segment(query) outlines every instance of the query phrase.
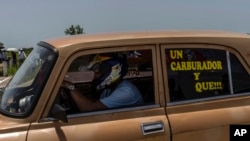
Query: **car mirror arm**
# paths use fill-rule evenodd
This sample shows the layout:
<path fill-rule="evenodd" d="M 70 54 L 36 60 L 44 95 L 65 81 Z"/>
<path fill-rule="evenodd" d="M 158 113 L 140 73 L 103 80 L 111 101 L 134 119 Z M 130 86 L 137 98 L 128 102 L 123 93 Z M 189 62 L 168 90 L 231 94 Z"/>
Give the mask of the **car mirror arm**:
<path fill-rule="evenodd" d="M 53 107 L 51 112 L 52 116 L 53 117 L 64 122 L 64 123 L 68 123 L 68 121 L 66 111 L 64 108 L 57 104 L 56 103 Z"/>

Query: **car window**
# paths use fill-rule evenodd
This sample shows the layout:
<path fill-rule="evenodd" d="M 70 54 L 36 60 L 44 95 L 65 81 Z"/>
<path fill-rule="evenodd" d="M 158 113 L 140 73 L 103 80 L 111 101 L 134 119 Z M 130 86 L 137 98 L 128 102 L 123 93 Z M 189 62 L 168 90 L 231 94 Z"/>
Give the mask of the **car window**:
<path fill-rule="evenodd" d="M 84 55 L 77 57 L 71 64 L 65 76 L 65 81 L 73 83 L 76 88 L 82 92 L 82 94 L 94 100 L 98 100 L 102 99 L 103 89 L 99 91 L 96 90 L 96 83 L 101 84 L 95 80 L 95 71 L 94 69 L 98 63 L 92 63 L 97 58 L 101 58 L 105 61 L 107 61 L 111 58 L 122 58 L 122 60 L 125 60 L 126 64 L 121 65 L 126 66 L 127 70 L 123 75 L 123 79 L 128 81 L 132 83 L 137 89 L 141 95 L 143 102 L 139 104 L 133 104 L 133 102 L 124 106 L 118 106 L 114 108 L 119 108 L 135 106 L 140 106 L 148 104 L 153 104 L 155 100 L 154 97 L 153 69 L 152 64 L 152 50 L 134 50 L 132 51 L 112 52 L 108 52 L 96 54 L 92 54 Z M 68 113 L 79 112 L 78 106 L 73 104 L 74 100 L 65 100 L 65 99 L 70 99 L 68 94 L 67 90 L 62 91 L 58 95 L 63 95 L 59 102 L 64 108 L 68 109 Z M 113 108 L 109 108 L 109 100 L 105 101 L 106 104 L 103 99 L 102 103 L 107 105 L 108 109 L 115 109 Z M 111 89 L 110 96 L 116 91 Z M 119 103 L 119 101 L 113 101 L 110 103 Z M 107 75 L 108 75 L 112 72 L 108 72 Z M 127 96 L 122 96 L 125 98 Z M 106 86 L 102 86 L 106 88 Z M 127 102 L 130 103 L 130 101 Z"/>
<path fill-rule="evenodd" d="M 244 68 L 236 57 L 232 54 L 225 50 L 211 49 L 187 48 L 179 49 L 165 49 L 168 82 L 168 86 L 170 95 L 170 102 L 196 99 L 226 95 L 244 92 L 249 92 L 250 81 L 249 80 L 250 78 L 248 72 Z"/>
<path fill-rule="evenodd" d="M 250 79 L 249 74 L 245 69 L 241 63 L 237 58 L 235 55 L 231 54 L 230 55 L 231 70 L 232 76 L 232 90 L 234 94 L 239 94 L 241 93 L 250 92 Z"/>
<path fill-rule="evenodd" d="M 57 54 L 52 48 L 45 46 L 38 46 L 33 49 L 31 53 L 15 74 L 10 81 L 6 86 L 0 96 L 1 111 L 7 115 L 14 117 L 14 116 L 23 117 L 28 116 L 34 109 L 36 104 L 47 81 L 47 79 L 50 74 L 55 62 L 57 58 Z"/>

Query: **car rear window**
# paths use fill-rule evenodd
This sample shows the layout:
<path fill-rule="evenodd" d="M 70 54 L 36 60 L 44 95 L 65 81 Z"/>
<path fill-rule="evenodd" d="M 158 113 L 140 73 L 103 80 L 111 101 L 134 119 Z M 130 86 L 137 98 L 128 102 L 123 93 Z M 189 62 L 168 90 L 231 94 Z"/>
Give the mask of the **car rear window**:
<path fill-rule="evenodd" d="M 204 98 L 211 97 L 249 92 L 250 83 L 250 79 L 249 74 L 244 68 L 236 56 L 229 52 L 224 50 L 210 49 L 189 48 L 179 49 L 165 49 L 166 58 L 166 62 L 168 78 L 168 85 L 170 96 L 170 102 L 184 100 Z"/>

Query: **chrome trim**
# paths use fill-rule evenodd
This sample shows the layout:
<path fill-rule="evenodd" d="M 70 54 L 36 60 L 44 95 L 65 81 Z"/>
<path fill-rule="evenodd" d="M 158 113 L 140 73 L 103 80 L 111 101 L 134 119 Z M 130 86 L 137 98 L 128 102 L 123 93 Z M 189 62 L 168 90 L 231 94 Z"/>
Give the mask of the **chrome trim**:
<path fill-rule="evenodd" d="M 231 94 L 235 93 L 233 91 L 232 75 L 231 68 L 230 56 L 230 52 L 228 51 L 226 51 L 227 62 L 228 72 L 229 84 L 230 90 L 230 94 Z"/>
<path fill-rule="evenodd" d="M 141 124 L 141 128 L 143 135 L 146 135 L 156 133 L 163 132 L 165 131 L 164 127 L 164 123 L 161 121 L 155 121 L 157 122 L 143 123 Z"/>
<path fill-rule="evenodd" d="M 100 111 L 92 112 L 83 113 L 68 115 L 67 117 L 69 118 L 67 119 L 74 118 L 88 116 L 96 115 L 109 114 L 117 113 L 122 112 L 134 111 L 139 110 L 150 109 L 154 108 L 158 108 L 161 106 L 159 105 L 144 105 L 146 106 L 131 107 L 127 108 L 111 109 L 104 110 Z"/>
<path fill-rule="evenodd" d="M 246 93 L 236 94 L 230 95 L 232 94 L 227 95 L 212 97 L 205 98 L 199 99 L 188 100 L 184 101 L 170 102 L 166 103 L 167 106 L 173 106 L 177 105 L 190 104 L 194 103 L 205 102 L 215 100 L 219 100 L 229 98 L 242 97 L 246 96 L 250 96 L 250 92 Z"/>
<path fill-rule="evenodd" d="M 48 117 L 46 118 L 42 118 L 38 121 L 39 123 L 44 122 L 58 121 L 58 119 L 52 117 Z"/>
<path fill-rule="evenodd" d="M 78 113 L 70 115 L 67 116 L 68 119 L 82 117 L 88 116 L 92 116 L 106 114 L 111 114 L 115 113 L 124 112 L 140 110 L 156 108 L 158 108 L 161 106 L 159 105 L 154 104 L 152 105 L 145 105 L 134 107 L 123 108 L 111 109 L 103 110 L 94 112 Z M 52 117 L 44 117 L 46 118 L 42 118 L 38 121 L 41 122 L 45 122 L 58 121 L 58 120 Z"/>

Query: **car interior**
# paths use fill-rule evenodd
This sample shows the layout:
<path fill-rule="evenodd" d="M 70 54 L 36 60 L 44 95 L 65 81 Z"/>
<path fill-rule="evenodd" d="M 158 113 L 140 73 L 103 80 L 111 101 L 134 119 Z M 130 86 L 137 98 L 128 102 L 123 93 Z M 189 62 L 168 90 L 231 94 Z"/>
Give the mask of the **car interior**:
<path fill-rule="evenodd" d="M 141 93 L 144 100 L 144 103 L 141 105 L 133 105 L 136 106 L 140 106 L 153 104 L 155 103 L 154 92 L 154 84 L 152 62 L 151 50 L 142 50 L 144 51 L 140 51 L 120 52 L 114 54 L 125 54 L 127 58 L 128 67 L 128 71 L 124 78 L 128 80 L 134 84 L 138 89 Z M 92 55 L 89 55 L 85 56 L 81 56 L 74 60 L 69 68 L 64 80 L 69 81 L 75 84 L 75 88 L 76 87 L 82 91 L 84 95 L 94 98 L 99 97 L 95 95 L 94 94 L 91 87 L 91 82 L 93 78 L 94 73 L 90 71 L 86 67 L 89 63 L 90 58 L 94 56 Z M 67 111 L 67 114 L 70 114 L 79 113 L 79 110 L 71 97 L 70 98 L 69 91 L 66 89 L 61 87 L 58 93 L 58 96 L 55 103 L 59 104 L 62 107 Z M 118 107 L 121 108 L 126 108 L 124 107 Z"/>

